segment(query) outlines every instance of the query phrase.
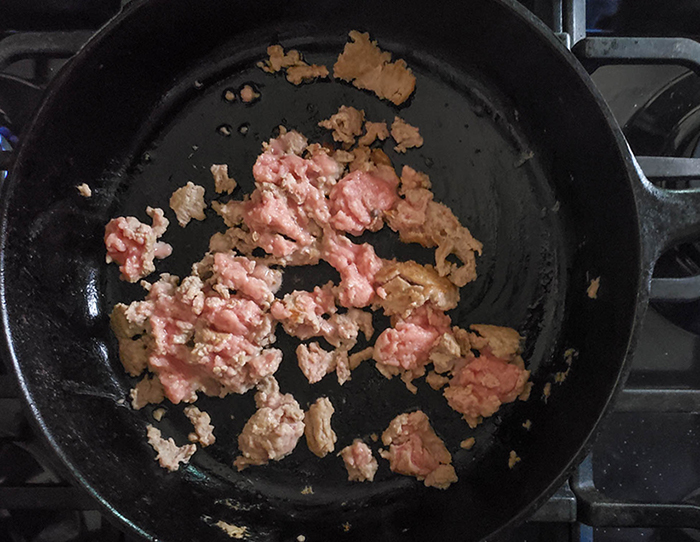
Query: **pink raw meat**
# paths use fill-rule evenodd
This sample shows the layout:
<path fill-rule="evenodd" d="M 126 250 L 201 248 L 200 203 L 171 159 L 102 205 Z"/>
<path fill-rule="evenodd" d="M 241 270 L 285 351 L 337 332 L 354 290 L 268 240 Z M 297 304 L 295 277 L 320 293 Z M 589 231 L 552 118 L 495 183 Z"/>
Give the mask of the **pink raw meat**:
<path fill-rule="evenodd" d="M 397 189 L 399 181 L 392 167 L 380 165 L 376 170 L 369 172 L 357 170 L 347 175 L 338 182 L 330 192 L 331 208 L 331 225 L 338 230 L 346 231 L 353 235 L 360 235 L 367 229 L 375 232 L 383 226 L 383 212 L 392 208 L 399 200 Z"/>
<path fill-rule="evenodd" d="M 372 246 L 366 243 L 359 245 L 353 243 L 344 236 L 340 236 L 328 229 L 324 235 L 322 247 L 322 257 L 339 272 L 341 279 L 338 295 L 340 304 L 345 307 L 364 307 L 370 304 L 375 294 L 374 286 L 375 282 L 374 277 L 383 265 L 382 260 L 376 255 Z"/>
<path fill-rule="evenodd" d="M 472 428 L 478 425 L 481 417 L 487 417 L 492 415 L 500 408 L 501 404 L 514 401 L 524 390 L 529 376 L 529 371 L 525 370 L 517 365 L 493 356 L 488 349 L 480 350 L 480 356 L 471 360 L 464 359 L 459 363 L 448 388 L 444 389 L 444 394 L 450 406 L 455 410 L 463 414 L 464 418 Z"/>
<path fill-rule="evenodd" d="M 227 253 L 215 253 L 213 269 L 218 282 L 226 287 L 237 291 L 259 304 L 269 305 L 274 300 L 274 295 L 281 285 L 281 275 L 278 271 L 274 271 L 266 266 L 244 257 L 237 256 Z"/>
<path fill-rule="evenodd" d="M 119 266 L 121 278 L 130 282 L 135 282 L 153 272 L 155 268 L 153 261 L 155 257 L 161 259 L 170 255 L 173 249 L 169 244 L 156 241 L 166 230 L 169 222 L 164 216 L 162 210 L 148 207 L 146 211 L 153 221 L 152 226 L 142 223 L 134 217 L 118 217 L 113 219 L 106 225 L 104 239 L 107 252 L 106 263 L 116 262 Z"/>
<path fill-rule="evenodd" d="M 385 329 L 379 336 L 375 344 L 374 358 L 378 362 L 405 370 L 414 370 L 426 364 L 431 350 L 435 342 L 445 333 L 450 332 L 450 318 L 441 311 L 433 307 L 430 303 L 426 304 L 413 311 L 406 319 L 398 319 L 394 327 Z"/>

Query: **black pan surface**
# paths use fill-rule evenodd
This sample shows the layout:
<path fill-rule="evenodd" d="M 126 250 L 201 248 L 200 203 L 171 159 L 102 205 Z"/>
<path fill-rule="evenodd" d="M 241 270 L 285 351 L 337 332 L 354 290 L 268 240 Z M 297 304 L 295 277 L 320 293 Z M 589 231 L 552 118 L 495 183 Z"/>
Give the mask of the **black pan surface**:
<path fill-rule="evenodd" d="M 649 264 L 643 264 L 636 194 L 641 187 L 619 133 L 580 66 L 533 17 L 506 1 L 466 1 L 445 11 L 423 3 L 375 2 L 240 3 L 211 0 L 137 1 L 93 40 L 58 78 L 24 142 L 3 197 L 2 301 L 7 344 L 24 392 L 39 427 L 76 478 L 124 523 L 151 540 L 228 539 L 215 524 L 219 520 L 245 527 L 248 540 L 369 540 L 478 540 L 518 522 L 552 493 L 580 457 L 622 376 L 635 322 L 644 310 Z M 430 174 L 437 200 L 448 204 L 485 248 L 477 263 L 478 279 L 462 289 L 460 306 L 451 313 L 454 325 L 490 323 L 515 327 L 526 337 L 524 356 L 535 382 L 530 400 L 506 406 L 473 431 L 422 380 L 413 396 L 398 379 L 388 381 L 367 361 L 342 388 L 332 376 L 310 386 L 295 364 L 295 340 L 278 331 L 278 345 L 286 355 L 277 377 L 284 392 L 292 392 L 303 407 L 325 395 L 337 406 L 333 421 L 339 449 L 361 436 L 377 450 L 368 435 L 381 433 L 396 414 L 422 408 L 451 451 L 460 481 L 445 491 L 424 488 L 419 481 L 391 473 L 383 460 L 374 483 L 348 483 L 341 458 L 317 459 L 301 441 L 293 454 L 281 462 L 237 472 L 231 463 L 238 454 L 236 437 L 254 410 L 253 393 L 198 400 L 216 427 L 217 445 L 197 452 L 190 464 L 171 474 L 159 468 L 144 433 L 153 408 L 135 412 L 123 400 L 136 381 L 124 374 L 107 320 L 113 304 L 143 298 L 142 288 L 119 281 L 117 267 L 104 264 L 103 225 L 113 216 L 132 215 L 146 221 L 145 206 L 163 207 L 172 224 L 163 239 L 174 246 L 174 255 L 157 264 L 157 271 L 184 276 L 207 249 L 209 236 L 225 226 L 210 208 L 207 220 L 180 229 L 167 205 L 170 193 L 190 180 L 207 188 L 207 201 L 215 196 L 209 165 L 226 162 L 241 186 L 234 198 L 253 190 L 251 167 L 263 144 L 281 123 L 319 142 L 330 137 L 316 125 L 344 104 L 364 109 L 368 119 L 392 121 L 396 114 L 420 128 L 425 146 L 402 155 L 383 145 L 398 170 L 403 163 Z M 417 76 L 417 91 L 400 109 L 340 81 L 325 81 L 296 87 L 255 67 L 271 42 L 300 49 L 309 61 L 332 65 L 352 28 L 370 32 L 383 48 L 406 60 Z M 388 229 L 359 239 L 372 242 L 380 256 L 431 262 L 433 252 L 400 242 Z M 329 266 L 286 270 L 281 295 L 338 278 Z M 178 405 L 169 405 L 160 429 L 182 444 L 191 428 Z M 228 102 L 222 94 L 251 83 L 262 95 L 256 103 Z M 572 347 L 579 353 L 565 382 L 554 384 L 554 374 L 567 369 L 563 352 Z M 602 277 L 598 300 L 585 295 L 590 279 Z M 93 198 L 82 199 L 74 187 L 85 181 L 93 188 Z M 470 451 L 459 449 L 460 440 L 474 435 L 477 445 Z M 512 449 L 523 460 L 511 470 L 507 465 Z M 545 384 L 553 386 L 550 398 L 543 398 Z M 379 333 L 387 321 L 374 317 Z"/>

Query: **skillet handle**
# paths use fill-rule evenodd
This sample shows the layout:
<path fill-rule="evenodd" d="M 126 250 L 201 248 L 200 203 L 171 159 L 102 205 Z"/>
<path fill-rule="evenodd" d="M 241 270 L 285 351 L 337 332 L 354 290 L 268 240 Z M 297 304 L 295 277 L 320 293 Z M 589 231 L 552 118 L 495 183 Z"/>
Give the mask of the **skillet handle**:
<path fill-rule="evenodd" d="M 638 197 L 639 218 L 642 229 L 645 263 L 651 268 L 663 252 L 682 242 L 700 237 L 700 189 L 671 190 L 655 186 L 647 178 L 668 179 L 700 178 L 700 159 L 661 157 L 637 157 L 637 167 L 641 182 Z M 682 300 L 689 301 L 700 298 L 700 275 L 681 278 L 657 278 L 652 280 L 650 297 L 655 300 Z"/>

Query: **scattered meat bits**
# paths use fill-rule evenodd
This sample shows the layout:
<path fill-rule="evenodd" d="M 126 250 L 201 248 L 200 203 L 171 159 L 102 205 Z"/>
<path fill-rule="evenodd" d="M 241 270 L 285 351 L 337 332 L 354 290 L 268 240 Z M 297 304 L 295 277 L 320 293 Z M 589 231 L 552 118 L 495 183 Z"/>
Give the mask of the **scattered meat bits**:
<path fill-rule="evenodd" d="M 243 526 L 238 526 L 219 520 L 215 525 L 218 527 L 231 538 L 242 539 L 244 538 L 247 531 L 247 527 Z"/>
<path fill-rule="evenodd" d="M 154 410 L 152 414 L 153 418 L 157 421 L 161 421 L 167 411 L 163 408 L 158 408 Z"/>
<path fill-rule="evenodd" d="M 236 181 L 231 177 L 229 177 L 228 170 L 228 165 L 224 164 L 213 164 L 210 169 L 215 182 L 215 191 L 218 193 L 224 193 L 231 194 L 235 189 L 237 185 Z"/>
<path fill-rule="evenodd" d="M 361 134 L 364 120 L 364 111 L 343 105 L 339 108 L 338 112 L 326 120 L 320 121 L 317 125 L 332 131 L 333 139 L 338 142 L 351 146 L 355 143 L 355 138 Z"/>
<path fill-rule="evenodd" d="M 186 185 L 176 190 L 172 195 L 169 202 L 170 207 L 176 214 L 178 222 L 181 227 L 185 227 L 193 218 L 200 221 L 206 218 L 204 211 L 207 205 L 204 201 L 205 188 L 189 181 Z"/>
<path fill-rule="evenodd" d="M 355 87 L 372 91 L 380 98 L 388 100 L 397 105 L 406 101 L 415 89 L 416 79 L 404 61 L 400 59 L 392 63 L 390 53 L 381 51 L 377 45 L 376 41 L 370 41 L 369 34 L 353 30 L 349 32 L 351 41 L 346 44 L 343 52 L 339 57 L 333 68 L 335 77 L 352 82 Z"/>
<path fill-rule="evenodd" d="M 530 419 L 527 419 L 522 425 L 522 427 L 529 431 L 531 429 L 532 425 L 532 423 Z"/>
<path fill-rule="evenodd" d="M 424 142 L 422 136 L 420 136 L 418 128 L 411 125 L 398 117 L 395 117 L 391 127 L 391 135 L 397 144 L 394 148 L 394 150 L 400 153 L 405 153 L 407 149 L 412 148 L 421 147 Z"/>
<path fill-rule="evenodd" d="M 369 146 L 376 140 L 383 141 L 389 137 L 389 131 L 385 122 L 375 122 L 365 121 L 365 134 L 360 137 L 358 141 L 358 145 L 363 146 Z"/>
<path fill-rule="evenodd" d="M 157 459 L 161 467 L 168 469 L 170 471 L 175 471 L 179 469 L 180 463 L 187 464 L 196 450 L 196 445 L 192 444 L 188 444 L 180 447 L 177 446 L 172 438 L 166 439 L 161 438 L 161 431 L 148 423 L 147 432 L 148 442 L 157 453 Z"/>
<path fill-rule="evenodd" d="M 260 382 L 255 398 L 258 409 L 248 421 L 238 439 L 238 444 L 241 454 L 233 463 L 240 471 L 251 465 L 263 465 L 272 460 L 278 461 L 291 453 L 304 432 L 304 413 L 292 395 L 280 393 L 278 384 L 274 377 L 269 376 Z"/>
<path fill-rule="evenodd" d="M 76 187 L 80 195 L 86 198 L 90 198 L 92 195 L 92 191 L 90 187 L 87 183 L 82 183 Z"/>
<path fill-rule="evenodd" d="M 466 450 L 470 450 L 474 446 L 476 441 L 474 437 L 470 437 L 460 442 L 460 447 Z"/>
<path fill-rule="evenodd" d="M 290 50 L 285 54 L 283 48 L 279 45 L 274 45 L 267 48 L 268 60 L 259 62 L 257 66 L 269 73 L 274 73 L 282 69 L 286 69 L 288 81 L 296 85 L 306 82 L 312 81 L 318 78 L 325 78 L 330 74 L 325 66 L 317 65 L 310 65 L 303 61 L 300 53 L 295 50 Z"/>
<path fill-rule="evenodd" d="M 200 410 L 199 408 L 191 404 L 184 409 L 185 414 L 192 424 L 194 428 L 194 433 L 191 433 L 188 437 L 191 442 L 197 442 L 204 447 L 214 444 L 216 440 L 215 436 L 213 433 L 214 427 L 211 423 L 211 419 L 209 414 Z"/>
<path fill-rule="evenodd" d="M 508 465 L 509 469 L 513 469 L 516 464 L 521 461 L 521 459 L 514 450 L 511 450 L 509 456 Z"/>
<path fill-rule="evenodd" d="M 334 450 L 337 437 L 331 426 L 331 418 L 335 410 L 329 399 L 325 397 L 321 397 L 313 404 L 309 408 L 304 419 L 304 432 L 309 449 L 316 455 L 322 458 Z"/>
<path fill-rule="evenodd" d="M 542 397 L 544 402 L 547 403 L 551 393 L 551 382 L 546 382 L 543 388 L 543 393 Z"/>
<path fill-rule="evenodd" d="M 142 223 L 134 217 L 118 217 L 113 219 L 106 225 L 104 239 L 107 252 L 106 263 L 114 262 L 118 264 L 122 279 L 133 283 L 155 271 L 154 258 L 163 259 L 171 254 L 172 248 L 169 244 L 157 241 L 165 232 L 169 223 L 161 209 L 148 207 L 145 212 L 152 218 L 152 226 Z"/>
<path fill-rule="evenodd" d="M 250 85 L 246 84 L 241 88 L 240 94 L 241 100 L 245 103 L 250 103 L 256 100 L 260 97 L 260 93 L 256 92 L 254 88 Z"/>
<path fill-rule="evenodd" d="M 394 418 L 382 436 L 382 441 L 385 446 L 389 446 L 389 451 L 381 450 L 380 455 L 389 461 L 391 470 L 403 474 L 414 476 L 419 480 L 423 480 L 426 487 L 436 487 L 440 489 L 445 489 L 458 480 L 451 462 L 451 455 L 440 438 L 435 433 L 430 424 L 428 417 L 421 410 L 408 414 L 402 414 Z"/>
<path fill-rule="evenodd" d="M 450 381 L 449 377 L 443 376 L 438 374 L 434 371 L 430 371 L 426 377 L 426 381 L 430 386 L 433 390 L 439 390 L 446 385 Z"/>
<path fill-rule="evenodd" d="M 305 486 L 301 491 L 300 493 L 304 495 L 309 495 L 314 493 L 312 486 Z"/>
<path fill-rule="evenodd" d="M 378 468 L 377 460 L 375 459 L 369 446 L 360 439 L 355 439 L 352 444 L 344 448 L 339 454 L 343 458 L 348 474 L 348 481 L 373 481 L 375 475 Z"/>
<path fill-rule="evenodd" d="M 587 289 L 587 293 L 588 297 L 592 299 L 596 299 L 600 285 L 600 275 L 598 278 L 592 279 Z"/>
<path fill-rule="evenodd" d="M 287 70 L 287 80 L 293 84 L 298 85 L 304 82 L 311 82 L 318 78 L 328 78 L 329 72 L 326 66 L 313 64 L 309 65 L 304 63 L 289 67 Z"/>
<path fill-rule="evenodd" d="M 164 389 L 157 375 L 152 377 L 146 376 L 130 391 L 132 409 L 139 410 L 149 404 L 158 404 L 164 400 Z"/>

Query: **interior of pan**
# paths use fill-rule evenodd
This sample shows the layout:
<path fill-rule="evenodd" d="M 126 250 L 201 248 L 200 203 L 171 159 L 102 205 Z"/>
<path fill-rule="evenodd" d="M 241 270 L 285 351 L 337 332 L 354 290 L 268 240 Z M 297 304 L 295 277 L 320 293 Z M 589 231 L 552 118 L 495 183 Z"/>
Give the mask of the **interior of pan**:
<path fill-rule="evenodd" d="M 190 540 L 193 536 L 226 537 L 214 524 L 219 520 L 246 527 L 253 539 L 325 539 L 329 537 L 408 539 L 428 536 L 480 538 L 500 528 L 552 489 L 590 435 L 620 374 L 634 316 L 638 274 L 638 234 L 630 185 L 615 138 L 595 98 L 562 55 L 521 16 L 497 2 L 471 2 L 434 27 L 424 6 L 399 6 L 391 2 L 347 6 L 336 3 L 309 4 L 302 14 L 276 4 L 254 6 L 205 1 L 196 7 L 179 1 L 140 3 L 64 73 L 27 138 L 4 196 L 3 294 L 8 342 L 24 388 L 40 426 L 77 477 L 116 514 L 146 535 L 167 540 Z M 113 304 L 142 298 L 142 288 L 119 281 L 116 268 L 104 265 L 103 227 L 112 216 L 132 215 L 144 220 L 146 205 L 163 207 L 173 223 L 164 237 L 175 250 L 156 270 L 184 276 L 206 250 L 209 237 L 225 225 L 209 208 L 207 220 L 179 228 L 167 203 L 172 192 L 190 180 L 206 188 L 208 202 L 215 196 L 208 166 L 225 162 L 241 186 L 234 198 L 252 190 L 251 164 L 279 124 L 301 131 L 314 142 L 329 138 L 316 124 L 344 105 L 364 109 L 369 120 L 391 122 L 396 114 L 420 128 L 426 144 L 401 156 L 383 145 L 398 170 L 403 163 L 430 174 L 437 200 L 447 203 L 485 247 L 476 267 L 480 278 L 462 289 L 460 306 L 450 313 L 454 324 L 491 323 L 515 327 L 526 337 L 524 357 L 536 382 L 530 400 L 506 406 L 474 431 L 423 381 L 413 396 L 399 380 L 388 381 L 367 361 L 342 388 L 332 376 L 310 386 L 295 363 L 295 341 L 277 331 L 286 358 L 277 374 L 282 390 L 293 394 L 303 407 L 324 395 L 337 407 L 333 422 L 339 449 L 359 436 L 377 450 L 369 436 L 381 433 L 396 414 L 421 408 L 452 452 L 460 482 L 446 491 L 427 490 L 416 480 L 392 474 L 383 460 L 374 484 L 348 483 L 340 457 L 315 458 L 302 441 L 292 455 L 281 462 L 236 473 L 237 435 L 254 409 L 252 393 L 198 401 L 213 418 L 218 444 L 196 453 L 190 465 L 173 474 L 160 470 L 145 439 L 145 425 L 153 422 L 150 407 L 136 413 L 122 400 L 134 382 L 122 370 L 107 318 Z M 327 81 L 296 87 L 255 67 L 270 42 L 299 48 L 310 61 L 332 65 L 350 29 L 369 30 L 382 47 L 407 60 L 417 77 L 417 93 L 400 109 L 341 82 Z M 374 244 L 380 256 L 431 262 L 432 252 L 402 244 L 387 230 L 361 238 Z M 333 269 L 323 266 L 286 270 L 281 294 L 338 279 Z M 160 429 L 183 444 L 190 429 L 180 406 L 168 405 Z M 225 90 L 237 89 L 251 83 L 262 95 L 253 105 L 224 99 Z M 563 352 L 571 347 L 580 352 L 565 382 L 555 384 L 555 373 L 567 370 Z M 597 300 L 586 297 L 587 281 L 601 275 L 601 291 Z M 84 181 L 93 188 L 93 198 L 81 199 L 74 187 Z M 473 450 L 461 450 L 458 443 L 471 435 L 477 439 Z M 513 470 L 507 467 L 511 450 L 523 459 Z M 545 402 L 542 391 L 549 381 L 553 391 Z"/>

